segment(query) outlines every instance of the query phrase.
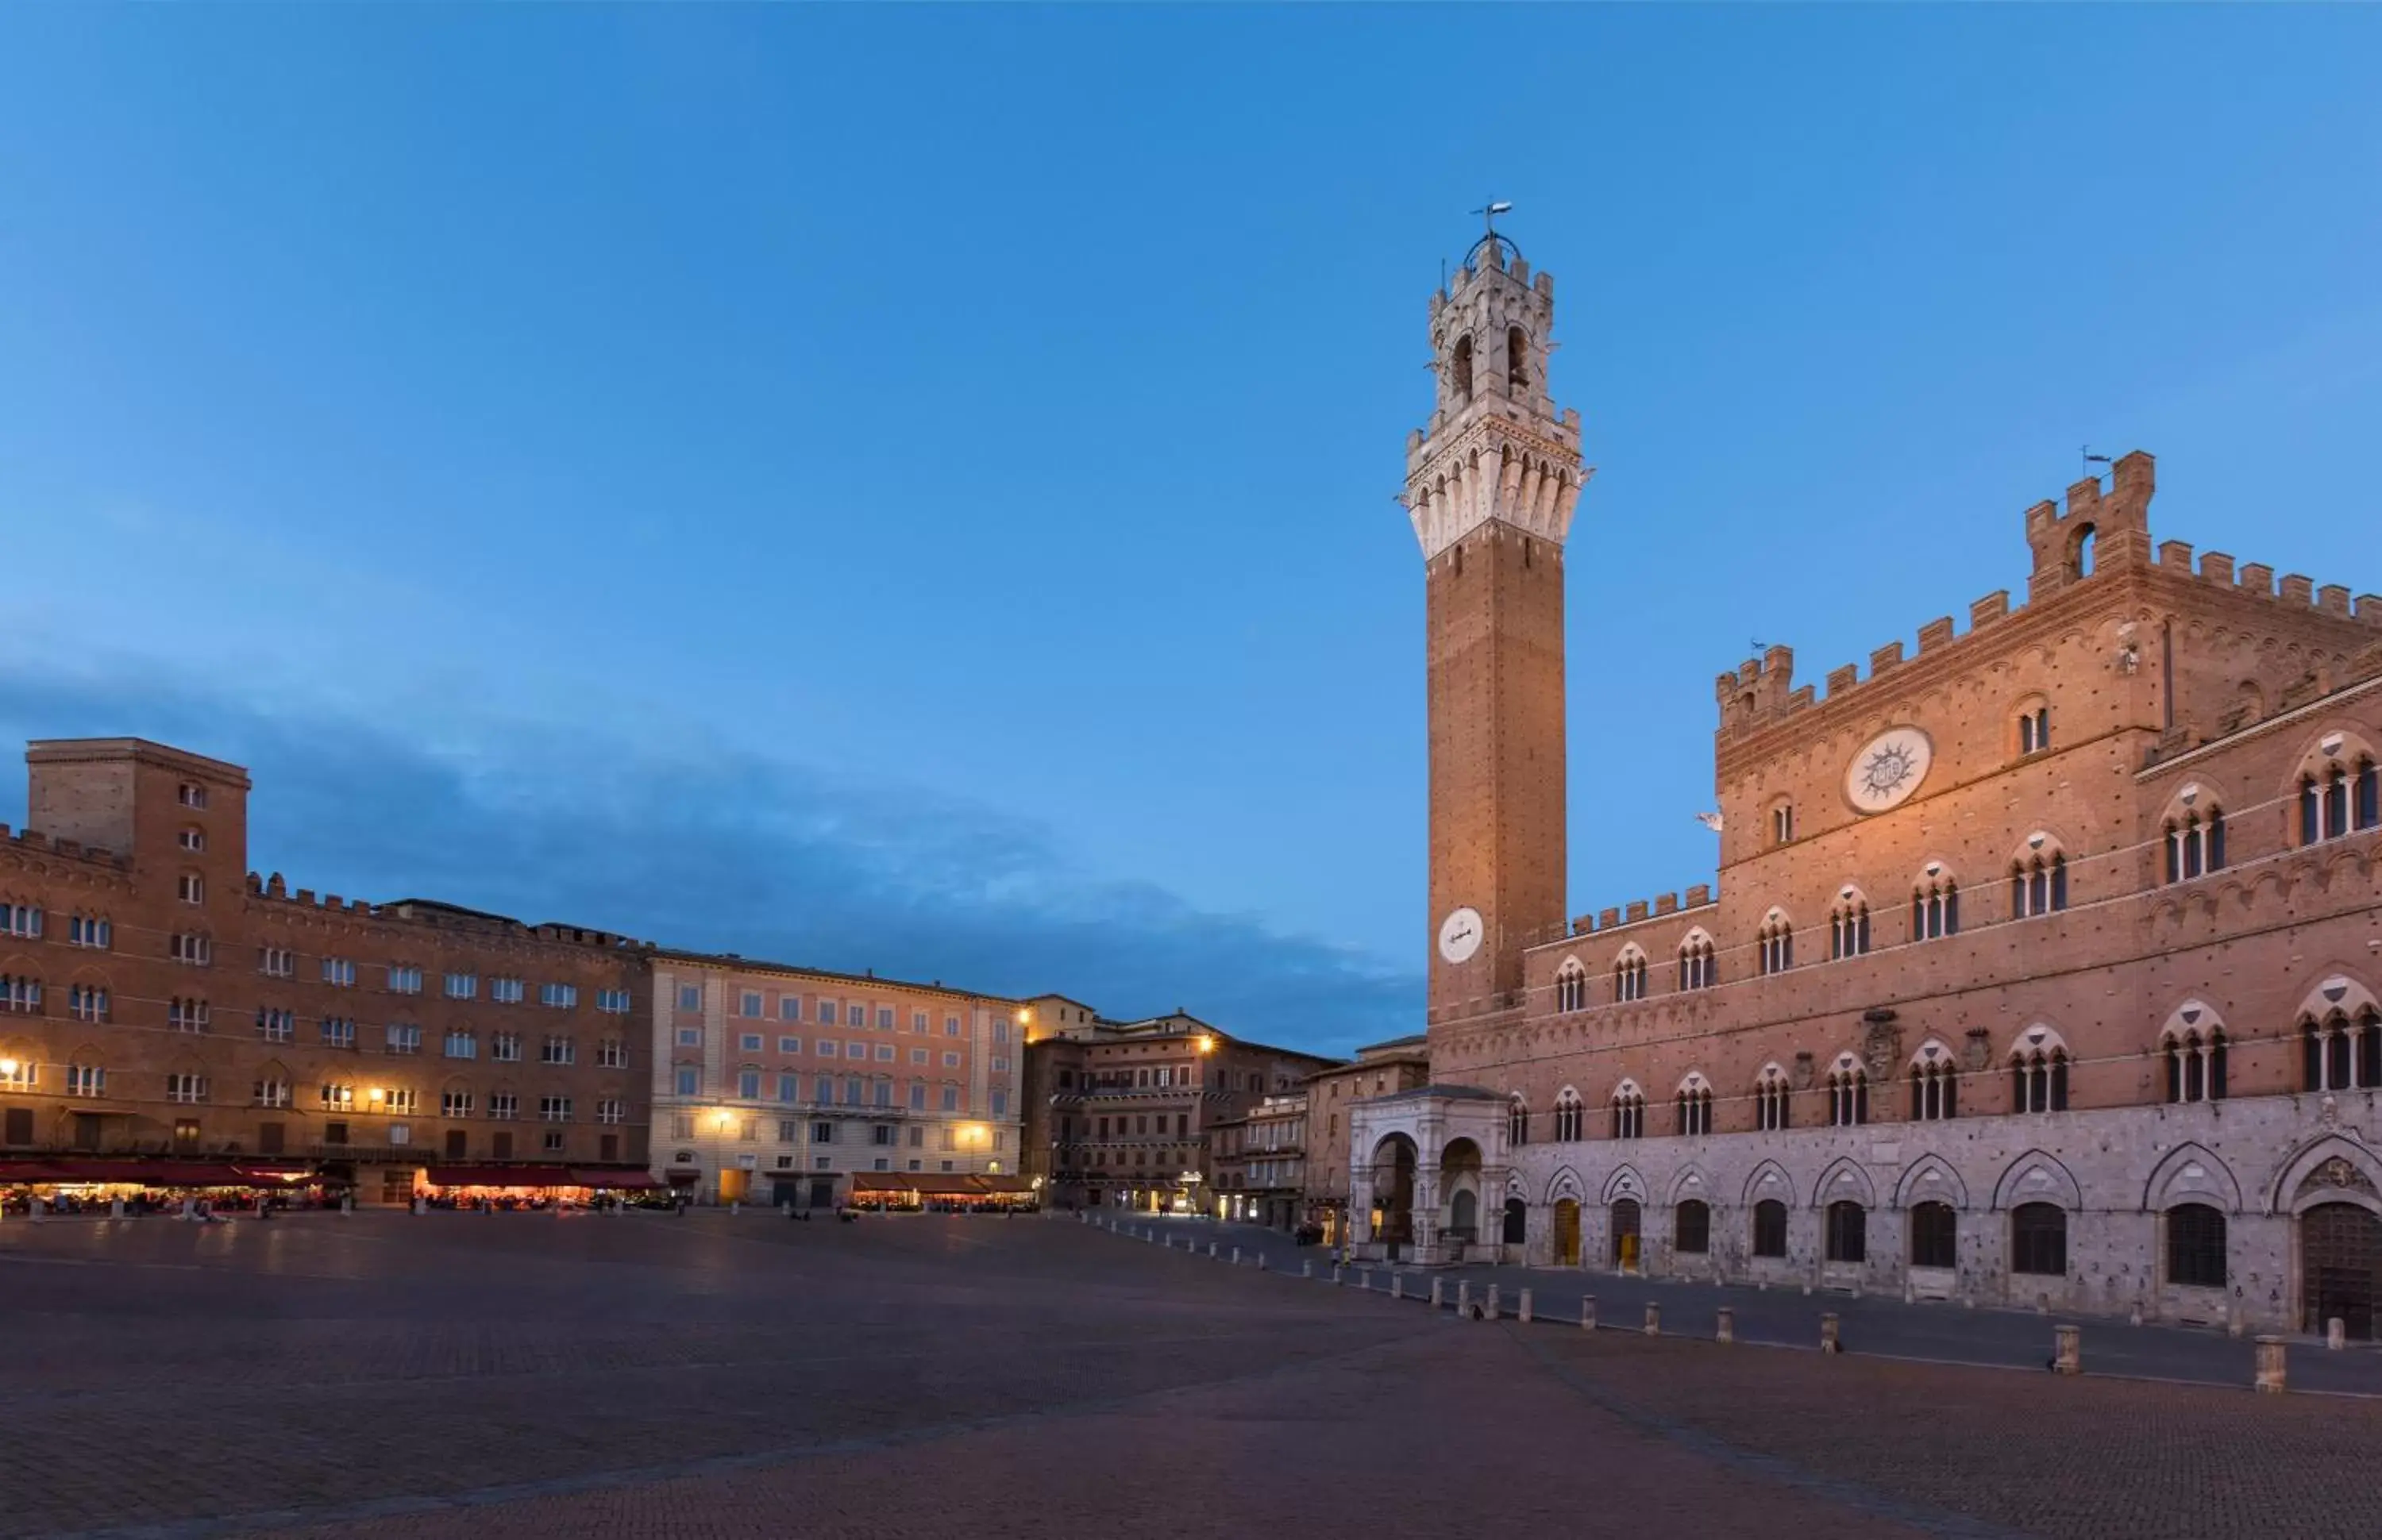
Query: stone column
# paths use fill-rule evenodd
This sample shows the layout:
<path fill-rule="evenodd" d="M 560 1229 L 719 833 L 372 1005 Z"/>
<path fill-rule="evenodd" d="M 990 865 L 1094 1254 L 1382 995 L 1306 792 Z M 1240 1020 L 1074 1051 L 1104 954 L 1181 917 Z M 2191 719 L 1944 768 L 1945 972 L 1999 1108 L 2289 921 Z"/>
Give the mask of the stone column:
<path fill-rule="evenodd" d="M 2081 1326 L 2064 1324 L 2055 1326 L 2055 1351 L 2053 1365 L 2056 1373 L 2071 1375 L 2081 1374 Z"/>

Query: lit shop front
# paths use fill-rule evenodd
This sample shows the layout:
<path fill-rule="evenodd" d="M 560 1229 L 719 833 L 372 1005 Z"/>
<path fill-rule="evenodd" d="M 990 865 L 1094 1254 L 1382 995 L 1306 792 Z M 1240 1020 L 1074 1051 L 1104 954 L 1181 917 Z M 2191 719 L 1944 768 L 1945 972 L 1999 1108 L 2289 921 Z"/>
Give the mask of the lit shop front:
<path fill-rule="evenodd" d="M 414 1192 L 431 1207 L 495 1210 L 594 1206 L 605 1204 L 635 1204 L 661 1192 L 663 1185 L 644 1168 L 578 1167 L 559 1166 L 433 1166 L 422 1172 Z"/>
<path fill-rule="evenodd" d="M 983 1174 L 863 1173 L 852 1175 L 850 1206 L 876 1212 L 976 1212 L 1030 1210 L 1038 1206 L 1038 1194 L 1033 1182 L 1020 1176 Z"/>
<path fill-rule="evenodd" d="M 309 1164 L 286 1162 L 131 1159 L 62 1156 L 0 1161 L 0 1212 L 31 1213 L 36 1204 L 47 1214 L 178 1212 L 186 1202 L 204 1202 L 212 1211 L 229 1213 L 318 1206 L 336 1200 L 345 1188 L 327 1190 L 324 1179 Z"/>

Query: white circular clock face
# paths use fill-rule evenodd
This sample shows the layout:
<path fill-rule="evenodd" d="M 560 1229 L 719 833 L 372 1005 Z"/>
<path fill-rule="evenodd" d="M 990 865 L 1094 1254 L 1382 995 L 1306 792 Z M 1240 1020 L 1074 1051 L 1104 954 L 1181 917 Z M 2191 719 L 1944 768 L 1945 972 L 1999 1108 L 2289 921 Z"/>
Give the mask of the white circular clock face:
<path fill-rule="evenodd" d="M 1438 946 L 1441 955 L 1449 964 L 1460 964 L 1467 960 L 1478 951 L 1482 940 L 1484 928 L 1481 918 L 1476 910 L 1467 906 L 1455 909 L 1447 915 L 1440 927 Z"/>
<path fill-rule="evenodd" d="M 1932 745 L 1923 732 L 1908 727 L 1887 729 L 1858 752 L 1846 774 L 1846 795 L 1852 807 L 1864 814 L 1890 810 L 1909 797 L 1922 784 L 1932 763 Z"/>

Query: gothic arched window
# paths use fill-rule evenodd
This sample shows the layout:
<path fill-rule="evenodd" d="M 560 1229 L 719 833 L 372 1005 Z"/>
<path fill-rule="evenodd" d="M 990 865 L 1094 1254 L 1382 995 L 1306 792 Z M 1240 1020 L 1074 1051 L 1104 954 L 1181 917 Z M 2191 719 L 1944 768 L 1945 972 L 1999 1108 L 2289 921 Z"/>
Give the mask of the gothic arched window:
<path fill-rule="evenodd" d="M 1783 1069 L 1774 1063 L 1764 1068 L 1757 1082 L 1755 1096 L 1758 1130 L 1771 1131 L 1786 1129 L 1790 1122 L 1790 1084 Z"/>
<path fill-rule="evenodd" d="M 2226 826 L 2222 809 L 2211 804 L 2204 813 L 2197 809 L 2167 821 L 2165 826 L 2166 882 L 2191 881 L 2226 866 Z"/>
<path fill-rule="evenodd" d="M 1561 1013 L 1576 1012 L 1585 1008 L 1587 1004 L 1587 973 L 1576 959 L 1566 959 L 1558 972 L 1555 983 L 1556 1008 Z"/>
<path fill-rule="evenodd" d="M 1629 1002 L 1643 999 L 1646 988 L 1647 962 L 1642 951 L 1633 945 L 1625 951 L 1615 966 L 1615 998 L 1616 1002 Z"/>
<path fill-rule="evenodd" d="M 1584 1106 L 1576 1091 L 1567 1085 L 1556 1100 L 1554 1115 L 1554 1137 L 1558 1143 L 1578 1143 L 1583 1136 L 1583 1122 Z"/>
<path fill-rule="evenodd" d="M 1947 874 L 1934 870 L 1915 886 L 1912 899 L 1911 939 L 1915 941 L 1935 939 L 1958 934 L 1959 924 L 1958 883 Z"/>
<path fill-rule="evenodd" d="M 1521 327 L 1509 327 L 1507 337 L 1507 375 L 1510 393 L 1516 397 L 1526 396 L 1529 389 L 1529 344 L 1527 336 Z"/>
<path fill-rule="evenodd" d="M 1624 1081 L 1615 1093 L 1611 1103 L 1612 1136 L 1615 1140 L 1643 1138 L 1645 1099 L 1633 1082 Z"/>
<path fill-rule="evenodd" d="M 1708 988 L 1717 982 L 1714 948 L 1709 936 L 1700 930 L 1693 933 L 1681 946 L 1678 956 L 1679 987 L 1682 991 Z"/>
<path fill-rule="evenodd" d="M 1529 1112 L 1524 1099 L 1518 1092 L 1510 1098 L 1507 1114 L 1507 1134 L 1509 1145 L 1519 1146 L 1529 1143 Z"/>
<path fill-rule="evenodd" d="M 2046 1027 L 2030 1028 L 2010 1056 L 2013 1085 L 2013 1111 L 2022 1113 L 2058 1112 L 2068 1109 L 2069 1057 L 2063 1041 Z"/>
<path fill-rule="evenodd" d="M 2054 848 L 2037 849 L 2015 861 L 2011 868 L 2012 918 L 2036 917 L 2066 909 L 2068 900 L 2067 871 L 2064 853 Z"/>
<path fill-rule="evenodd" d="M 1870 949 L 1871 939 L 1869 906 L 1854 889 L 1847 888 L 1830 913 L 1830 956 L 1832 960 L 1866 954 Z"/>
<path fill-rule="evenodd" d="M 1709 1135 L 1712 1131 L 1713 1095 L 1709 1083 L 1701 1073 L 1691 1072 L 1681 1083 L 1675 1096 L 1676 1127 L 1677 1133 L 1684 1136 Z"/>
<path fill-rule="evenodd" d="M 1848 1127 L 1864 1125 L 1869 1121 L 1868 1090 L 1865 1071 L 1851 1054 L 1840 1055 L 1828 1078 L 1830 1126 Z"/>
<path fill-rule="evenodd" d="M 1758 934 L 1759 971 L 1765 975 L 1784 972 L 1792 966 L 1792 925 L 1780 911 L 1774 910 L 1764 921 Z"/>
<path fill-rule="evenodd" d="M 1471 400 L 1473 393 L 1473 339 L 1467 335 L 1458 340 L 1451 355 L 1451 393 L 1457 405 L 1467 404 Z"/>
<path fill-rule="evenodd" d="M 1957 1116 L 1958 1072 L 1952 1054 L 1943 1045 L 1930 1041 L 1914 1057 L 1909 1069 L 1910 1098 L 1910 1118 L 1914 1121 L 1947 1120 Z"/>

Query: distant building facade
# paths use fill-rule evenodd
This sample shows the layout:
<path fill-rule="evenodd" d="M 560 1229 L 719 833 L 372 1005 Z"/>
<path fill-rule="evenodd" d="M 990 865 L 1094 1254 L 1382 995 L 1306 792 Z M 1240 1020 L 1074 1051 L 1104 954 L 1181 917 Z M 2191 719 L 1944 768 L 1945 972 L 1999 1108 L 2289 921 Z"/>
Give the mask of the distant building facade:
<path fill-rule="evenodd" d="M 645 1171 L 649 1020 L 643 999 L 644 949 L 624 938 L 565 924 L 531 924 L 422 898 L 374 903 L 318 895 L 246 872 L 248 775 L 241 767 L 140 739 L 41 740 L 30 745 L 27 829 L 0 840 L 0 1157 L 68 1154 L 90 1180 L 105 1180 L 114 1160 L 135 1180 L 143 1160 L 239 1157 L 318 1170 L 368 1201 L 409 1199 L 424 1169 L 446 1166 L 534 1166 L 589 1187 Z"/>
<path fill-rule="evenodd" d="M 1714 760 L 1721 882 L 1571 920 L 1564 904 L 1563 556 L 1581 471 L 1578 419 L 1544 395 L 1553 286 L 1492 236 L 1430 302 L 1440 400 L 1408 446 L 1408 507 L 1425 560 L 1431 785 L 1430 1084 L 1359 1105 L 1350 1204 L 1362 1249 L 1431 1263 L 1470 1254 L 2311 1330 L 2336 1317 L 2370 1338 L 2382 1300 L 2382 943 L 2375 864 L 2382 850 L 2382 600 L 2151 538 L 2152 457 L 2138 452 L 2026 512 L 2027 599 L 1996 593 L 1870 659 L 1799 688 L 1784 646 L 1720 677 Z"/>
<path fill-rule="evenodd" d="M 1130 1022 L 1107 1021 L 1078 1003 L 1052 996 L 1036 1002 L 1034 1034 L 1028 1047 L 1026 1138 L 1052 1201 L 1063 1206 L 1118 1206 L 1147 1211 L 1213 1212 L 1215 1179 L 1210 1136 L 1216 1125 L 1237 1120 L 1269 1095 L 1290 1094 L 1317 1069 L 1332 1061 L 1320 1056 L 1240 1040 L 1184 1012 Z"/>
<path fill-rule="evenodd" d="M 1213 1126 L 1214 1211 L 1222 1218 L 1262 1224 L 1287 1231 L 1303 1225 L 1308 1163 L 1309 1098 L 1304 1089 L 1267 1095 L 1240 1117 Z"/>
<path fill-rule="evenodd" d="M 1325 1244 L 1341 1245 L 1346 1241 L 1354 1108 L 1359 1101 L 1400 1094 L 1428 1082 L 1430 1064 L 1426 1035 L 1418 1033 L 1360 1048 L 1353 1061 L 1320 1069 L 1307 1079 L 1309 1112 L 1302 1221 L 1320 1228 Z"/>
<path fill-rule="evenodd" d="M 938 1179 L 1021 1176 L 1023 1121 L 1019 1093 L 1029 1008 L 1024 1002 L 951 988 L 699 953 L 657 950 L 650 964 L 655 1171 L 666 1183 L 707 1202 L 827 1207 L 897 1188 L 884 1177 L 927 1178 L 910 1191 L 958 1186 Z"/>

